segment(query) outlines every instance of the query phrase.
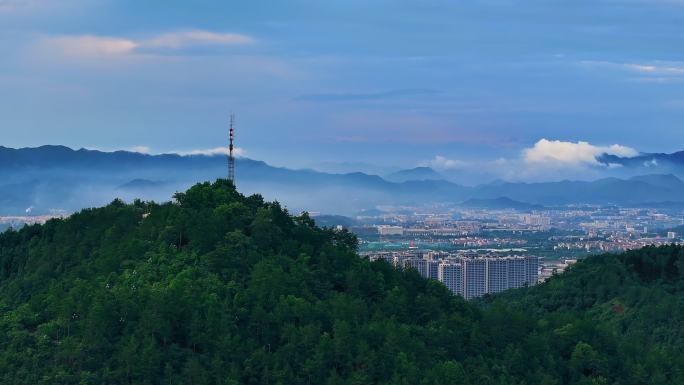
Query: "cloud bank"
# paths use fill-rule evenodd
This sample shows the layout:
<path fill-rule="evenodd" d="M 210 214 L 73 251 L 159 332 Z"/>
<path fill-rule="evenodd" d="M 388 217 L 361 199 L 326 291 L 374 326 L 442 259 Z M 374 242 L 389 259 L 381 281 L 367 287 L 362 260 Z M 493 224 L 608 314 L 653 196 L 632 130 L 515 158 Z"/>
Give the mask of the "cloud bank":
<path fill-rule="evenodd" d="M 636 62 L 619 62 L 601 61 L 585 60 L 578 63 L 586 69 L 599 69 L 623 72 L 634 75 L 629 80 L 643 82 L 663 83 L 678 82 L 684 80 L 684 62 L 678 61 L 657 61 L 640 63 Z"/>
<path fill-rule="evenodd" d="M 467 163 L 459 160 L 449 159 L 447 157 L 440 155 L 436 155 L 432 160 L 419 164 L 422 166 L 427 166 L 437 170 L 453 170 L 462 168 L 467 167 Z"/>
<path fill-rule="evenodd" d="M 485 183 L 498 179 L 515 182 L 523 181 L 532 182 L 548 181 L 565 179 L 584 180 L 591 180 L 602 177 L 622 175 L 630 170 L 621 170 L 620 165 L 606 164 L 599 162 L 597 158 L 604 154 L 608 154 L 623 157 L 631 157 L 639 155 L 638 151 L 630 147 L 618 144 L 608 145 L 598 145 L 583 141 L 574 142 L 541 138 L 530 147 L 525 148 L 515 157 L 507 158 L 472 160 L 465 161 L 452 159 L 442 155 L 436 155 L 433 159 L 419 163 L 419 166 L 428 166 L 440 172 L 452 180 L 461 183 L 468 181 L 475 183 Z"/>
<path fill-rule="evenodd" d="M 126 150 L 126 151 L 135 152 L 143 154 L 150 154 L 151 152 L 151 148 L 147 146 L 135 146 Z"/>
<path fill-rule="evenodd" d="M 62 36 L 44 38 L 41 43 L 46 47 L 55 49 L 62 54 L 70 56 L 83 57 L 119 56 L 139 53 L 148 53 L 163 50 L 174 51 L 201 46 L 222 46 L 250 44 L 254 42 L 253 38 L 247 35 L 232 33 L 219 33 L 202 30 L 188 30 L 161 34 L 142 39 L 136 39 L 117 37 L 90 35 Z"/>
<path fill-rule="evenodd" d="M 570 166 L 575 167 L 580 166 L 593 165 L 597 166 L 601 164 L 596 158 L 603 154 L 615 155 L 622 157 L 630 157 L 638 155 L 638 151 L 632 148 L 616 144 L 608 146 L 597 146 L 583 141 L 573 142 L 542 139 L 535 143 L 533 147 L 523 150 L 523 160 L 530 165 L 538 165 L 558 167 L 559 166 Z"/>
<path fill-rule="evenodd" d="M 228 155 L 229 151 L 227 147 L 215 147 L 217 148 L 206 149 L 202 149 L 186 151 L 181 151 L 175 152 L 178 154 L 183 156 L 198 155 L 212 156 L 219 155 Z M 234 148 L 234 155 L 239 156 L 245 156 L 245 151 L 241 148 Z"/>
<path fill-rule="evenodd" d="M 187 156 L 200 155 L 207 156 L 228 155 L 229 151 L 227 147 L 220 147 L 205 149 L 199 149 L 167 152 L 163 153 L 153 152 L 149 146 L 135 146 L 125 149 L 124 151 L 134 152 L 144 154 L 156 155 L 165 154 L 177 154 L 183 156 Z M 234 156 L 244 156 L 246 151 L 242 148 L 235 147 L 234 150 Z"/>

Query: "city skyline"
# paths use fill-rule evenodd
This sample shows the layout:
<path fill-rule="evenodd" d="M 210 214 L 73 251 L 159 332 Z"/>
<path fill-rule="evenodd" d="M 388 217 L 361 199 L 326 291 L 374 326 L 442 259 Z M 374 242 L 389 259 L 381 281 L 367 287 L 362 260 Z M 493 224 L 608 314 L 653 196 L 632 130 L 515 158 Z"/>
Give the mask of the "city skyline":
<path fill-rule="evenodd" d="M 684 74 L 681 54 L 674 50 L 684 39 L 676 33 L 684 7 L 680 1 L 612 1 L 548 4 L 536 1 L 523 9 L 505 1 L 481 1 L 464 4 L 431 1 L 418 4 L 377 2 L 318 3 L 307 1 L 261 4 L 166 3 L 162 4 L 100 0 L 6 0 L 0 3 L 0 46 L 7 57 L 0 65 L 0 111 L 3 116 L 3 146 L 18 147 L 58 144 L 107 150 L 126 149 L 143 152 L 207 152 L 227 144 L 228 115 L 236 112 L 238 146 L 244 156 L 294 168 L 347 164 L 405 168 L 426 165 L 441 170 L 484 170 L 547 180 L 561 172 L 565 175 L 601 174 L 594 157 L 604 152 L 626 156 L 642 152 L 673 152 L 684 148 L 673 136 L 680 132 L 684 106 L 680 89 Z"/>

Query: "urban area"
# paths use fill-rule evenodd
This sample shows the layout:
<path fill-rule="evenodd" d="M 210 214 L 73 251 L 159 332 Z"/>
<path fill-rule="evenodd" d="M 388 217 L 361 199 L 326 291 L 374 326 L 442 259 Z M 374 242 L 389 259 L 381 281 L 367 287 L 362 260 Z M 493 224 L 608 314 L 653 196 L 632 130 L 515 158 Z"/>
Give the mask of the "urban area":
<path fill-rule="evenodd" d="M 469 299 L 511 288 L 533 285 L 563 271 L 578 260 L 588 255 L 607 252 L 619 252 L 651 245 L 682 244 L 681 234 L 684 229 L 684 211 L 678 208 L 633 208 L 580 205 L 528 210 L 460 207 L 456 204 L 424 207 L 380 207 L 348 220 L 346 224 L 360 239 L 360 255 L 371 260 L 385 260 L 398 268 L 414 269 L 423 276 L 441 281 L 453 292 Z M 314 214 L 320 223 L 334 224 L 334 218 Z"/>

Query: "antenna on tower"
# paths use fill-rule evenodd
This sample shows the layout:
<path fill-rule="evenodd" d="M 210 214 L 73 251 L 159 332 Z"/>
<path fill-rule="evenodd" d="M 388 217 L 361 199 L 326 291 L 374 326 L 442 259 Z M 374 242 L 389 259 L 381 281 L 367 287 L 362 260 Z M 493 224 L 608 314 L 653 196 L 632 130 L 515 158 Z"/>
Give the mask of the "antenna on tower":
<path fill-rule="evenodd" d="M 232 182 L 234 186 L 235 184 L 234 165 L 235 161 L 233 152 L 234 148 L 234 114 L 231 113 L 230 118 L 229 142 L 228 170 L 228 180 Z"/>

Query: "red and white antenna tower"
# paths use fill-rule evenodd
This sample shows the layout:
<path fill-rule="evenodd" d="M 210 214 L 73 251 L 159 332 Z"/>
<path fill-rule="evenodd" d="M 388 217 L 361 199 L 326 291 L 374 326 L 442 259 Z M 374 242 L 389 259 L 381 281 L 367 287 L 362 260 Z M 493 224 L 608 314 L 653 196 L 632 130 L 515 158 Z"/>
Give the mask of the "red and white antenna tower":
<path fill-rule="evenodd" d="M 228 170 L 228 180 L 235 184 L 235 173 L 234 175 L 235 167 L 235 161 L 233 152 L 234 150 L 234 114 L 231 113 L 230 118 L 229 142 Z"/>

